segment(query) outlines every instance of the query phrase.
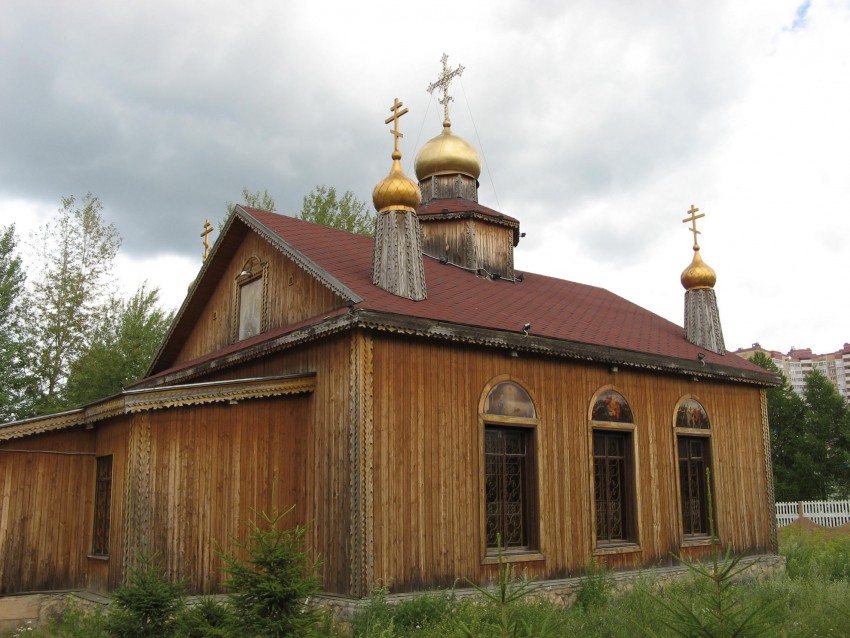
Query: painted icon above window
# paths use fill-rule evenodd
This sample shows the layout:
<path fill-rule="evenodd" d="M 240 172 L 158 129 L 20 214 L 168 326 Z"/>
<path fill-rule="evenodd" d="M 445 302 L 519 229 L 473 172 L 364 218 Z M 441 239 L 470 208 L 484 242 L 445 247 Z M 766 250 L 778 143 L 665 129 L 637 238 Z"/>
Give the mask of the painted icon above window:
<path fill-rule="evenodd" d="M 629 405 L 623 396 L 614 390 L 607 390 L 600 393 L 593 407 L 591 420 L 603 422 L 626 423 L 633 423 L 634 421 L 631 409 Z"/>
<path fill-rule="evenodd" d="M 694 399 L 689 398 L 682 401 L 677 412 L 676 419 L 676 427 L 682 428 L 705 429 L 710 429 L 709 419 L 706 412 L 702 405 Z"/>
<path fill-rule="evenodd" d="M 504 381 L 494 386 L 487 396 L 484 408 L 485 414 L 513 417 L 536 418 L 533 402 L 525 389 L 517 383 L 510 381 Z"/>

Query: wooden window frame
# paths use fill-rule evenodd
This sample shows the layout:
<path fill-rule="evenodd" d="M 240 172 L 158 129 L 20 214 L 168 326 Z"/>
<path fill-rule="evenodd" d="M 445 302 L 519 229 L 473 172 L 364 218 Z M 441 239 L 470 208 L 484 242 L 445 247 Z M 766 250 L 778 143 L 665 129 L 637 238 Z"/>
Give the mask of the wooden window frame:
<path fill-rule="evenodd" d="M 113 469 L 113 455 L 96 456 L 95 475 L 95 492 L 93 504 L 93 518 L 91 556 L 101 558 L 109 557 L 110 528 L 111 524 Z"/>
<path fill-rule="evenodd" d="M 620 389 L 612 385 L 607 385 L 598 389 L 591 398 L 587 411 L 588 431 L 589 484 L 591 488 L 589 496 L 589 506 L 591 514 L 592 554 L 606 554 L 625 553 L 641 551 L 640 542 L 640 494 L 637 488 L 637 478 L 639 474 L 639 435 L 631 403 Z M 623 518 L 624 532 L 622 538 L 600 538 L 597 519 L 596 458 L 594 447 L 595 436 L 607 434 L 621 436 L 624 443 L 623 476 L 625 480 L 623 508 Z M 632 416 L 632 422 L 598 421 L 593 419 L 595 405 L 600 396 L 607 391 L 613 391 L 620 395 L 628 405 Z"/>
<path fill-rule="evenodd" d="M 539 505 L 540 467 L 537 449 L 539 420 L 537 416 L 531 417 L 506 416 L 484 412 L 486 400 L 492 390 L 502 382 L 509 381 L 519 385 L 529 396 L 533 407 L 537 403 L 525 383 L 511 375 L 500 375 L 486 385 L 479 401 L 479 456 L 481 460 L 479 473 L 481 561 L 482 564 L 492 564 L 498 562 L 498 550 L 496 546 L 488 546 L 487 521 L 487 470 L 486 437 L 488 431 L 504 431 L 524 434 L 526 452 L 524 469 L 523 512 L 526 540 L 526 544 L 521 546 L 502 548 L 502 559 L 508 562 L 544 560 L 541 550 L 543 544 Z M 533 413 L 537 415 L 536 406 Z"/>
<path fill-rule="evenodd" d="M 244 264 L 235 278 L 233 306 L 231 343 L 245 340 L 262 333 L 268 330 L 268 262 L 263 262 L 257 256 L 252 256 Z M 259 326 L 257 333 L 242 335 L 242 291 L 245 286 L 253 283 L 259 280 L 261 281 L 260 297 L 258 310 L 259 314 Z"/>
<path fill-rule="evenodd" d="M 710 531 L 708 521 L 708 488 L 711 488 L 712 500 L 711 504 L 714 515 L 715 538 L 717 535 L 718 525 L 714 485 L 715 485 L 713 459 L 712 424 L 704 405 L 698 398 L 692 395 L 685 395 L 677 402 L 673 412 L 673 448 L 677 495 L 677 511 L 680 540 L 680 547 L 706 545 L 711 543 Z M 705 468 L 710 469 L 710 484 L 701 479 L 700 509 L 704 517 L 702 523 L 703 529 L 697 532 L 687 531 L 684 492 L 685 488 L 682 484 L 682 460 L 679 453 L 679 444 L 683 440 L 703 440 L 704 448 L 701 473 L 704 477 Z M 683 427 L 676 426 L 679 409 L 683 402 L 690 399 L 697 402 L 707 417 L 707 425 L 699 428 Z"/>

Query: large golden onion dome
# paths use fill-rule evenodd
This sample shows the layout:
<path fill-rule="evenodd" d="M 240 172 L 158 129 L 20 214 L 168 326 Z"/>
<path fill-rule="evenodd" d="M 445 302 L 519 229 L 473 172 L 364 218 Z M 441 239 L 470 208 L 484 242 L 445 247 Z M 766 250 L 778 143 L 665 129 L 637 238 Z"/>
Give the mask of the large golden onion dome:
<path fill-rule="evenodd" d="M 481 172 L 481 166 L 479 156 L 474 147 L 465 140 L 451 132 L 451 123 L 449 119 L 444 119 L 442 133 L 427 142 L 420 150 L 415 159 L 415 174 L 420 181 L 428 177 L 436 175 L 461 173 L 469 176 L 477 180 Z"/>
<path fill-rule="evenodd" d="M 716 272 L 702 260 L 698 246 L 695 246 L 695 251 L 693 259 L 690 265 L 682 272 L 680 280 L 683 286 L 686 290 L 690 290 L 702 288 L 713 288 L 716 282 Z"/>
<path fill-rule="evenodd" d="M 415 212 L 421 201 L 421 195 L 419 186 L 404 174 L 400 163 L 401 153 L 397 150 L 392 153 L 393 164 L 389 175 L 376 185 L 373 191 L 373 204 L 379 213 L 389 210 L 402 210 Z"/>

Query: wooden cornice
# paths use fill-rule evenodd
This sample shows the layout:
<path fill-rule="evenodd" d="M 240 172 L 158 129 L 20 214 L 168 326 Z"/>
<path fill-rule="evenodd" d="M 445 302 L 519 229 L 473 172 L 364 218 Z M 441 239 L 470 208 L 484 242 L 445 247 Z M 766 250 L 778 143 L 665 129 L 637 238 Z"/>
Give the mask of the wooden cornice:
<path fill-rule="evenodd" d="M 542 355 L 555 356 L 607 365 L 612 365 L 685 375 L 696 378 L 731 381 L 771 386 L 781 384 L 781 379 L 771 373 L 745 370 L 737 368 L 652 354 L 613 348 L 605 346 L 549 338 L 458 324 L 452 324 L 421 318 L 364 310 L 355 311 L 357 326 L 383 331 L 500 348 L 510 351 L 525 352 Z"/>
<path fill-rule="evenodd" d="M 235 403 L 243 400 L 309 393 L 315 391 L 315 373 L 164 386 L 148 389 L 126 390 L 120 394 L 69 412 L 15 422 L 0 427 L 0 441 L 24 437 L 63 429 L 75 426 L 89 425 L 107 418 L 150 410 L 223 402 Z"/>

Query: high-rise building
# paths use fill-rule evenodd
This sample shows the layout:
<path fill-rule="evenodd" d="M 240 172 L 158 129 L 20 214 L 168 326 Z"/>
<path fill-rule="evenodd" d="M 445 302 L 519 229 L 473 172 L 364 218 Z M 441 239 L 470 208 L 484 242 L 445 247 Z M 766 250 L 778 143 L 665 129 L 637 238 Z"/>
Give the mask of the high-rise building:
<path fill-rule="evenodd" d="M 780 352 L 764 349 L 759 343 L 755 343 L 749 348 L 740 348 L 733 353 L 750 360 L 754 353 L 759 352 L 766 354 L 785 375 L 793 389 L 799 394 L 803 394 L 806 378 L 813 370 L 820 372 L 830 380 L 844 398 L 850 403 L 850 343 L 844 343 L 844 347 L 832 353 L 820 354 L 814 354 L 810 348 L 792 348 L 786 355 Z"/>

